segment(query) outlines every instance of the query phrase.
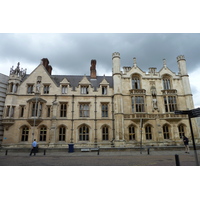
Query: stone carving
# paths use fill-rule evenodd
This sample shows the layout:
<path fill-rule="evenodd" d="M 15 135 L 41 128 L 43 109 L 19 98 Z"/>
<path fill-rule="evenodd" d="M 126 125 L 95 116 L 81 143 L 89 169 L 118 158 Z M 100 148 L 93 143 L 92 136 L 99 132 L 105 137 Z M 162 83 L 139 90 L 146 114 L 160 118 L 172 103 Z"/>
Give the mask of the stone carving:
<path fill-rule="evenodd" d="M 18 61 L 17 66 L 14 70 L 14 66 L 13 65 L 11 69 L 10 67 L 10 75 L 16 75 L 20 77 L 24 77 L 26 74 L 26 69 L 23 70 L 23 68 L 20 69 L 19 65 L 20 67 L 20 63 Z"/>

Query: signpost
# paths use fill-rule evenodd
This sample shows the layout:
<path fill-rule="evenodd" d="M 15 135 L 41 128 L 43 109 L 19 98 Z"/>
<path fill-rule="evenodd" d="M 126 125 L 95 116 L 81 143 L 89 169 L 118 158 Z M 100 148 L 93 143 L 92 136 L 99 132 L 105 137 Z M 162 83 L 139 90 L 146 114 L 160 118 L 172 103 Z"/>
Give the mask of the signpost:
<path fill-rule="evenodd" d="M 191 118 L 200 117 L 200 108 L 196 108 L 198 109 L 186 110 L 178 110 L 174 112 L 174 114 L 185 115 L 187 114 L 189 119 L 190 129 L 191 129 L 191 133 L 193 144 L 194 151 L 196 163 L 197 166 L 199 166 L 198 157 L 197 155 L 195 142 L 194 137 L 193 131 L 192 127 Z"/>

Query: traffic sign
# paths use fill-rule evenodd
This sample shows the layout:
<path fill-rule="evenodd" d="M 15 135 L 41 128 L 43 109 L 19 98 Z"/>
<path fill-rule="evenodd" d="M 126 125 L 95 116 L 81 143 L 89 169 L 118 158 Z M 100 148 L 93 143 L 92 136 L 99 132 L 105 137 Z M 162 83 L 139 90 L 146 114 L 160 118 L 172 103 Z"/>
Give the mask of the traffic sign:
<path fill-rule="evenodd" d="M 191 112 L 188 110 L 178 110 L 173 112 L 175 113 L 173 114 L 181 114 L 179 115 L 183 114 L 181 115 L 189 114 Z"/>
<path fill-rule="evenodd" d="M 190 110 L 190 114 L 189 114 L 191 118 L 198 117 L 200 117 L 200 108 L 196 108 L 198 109 L 194 109 Z"/>

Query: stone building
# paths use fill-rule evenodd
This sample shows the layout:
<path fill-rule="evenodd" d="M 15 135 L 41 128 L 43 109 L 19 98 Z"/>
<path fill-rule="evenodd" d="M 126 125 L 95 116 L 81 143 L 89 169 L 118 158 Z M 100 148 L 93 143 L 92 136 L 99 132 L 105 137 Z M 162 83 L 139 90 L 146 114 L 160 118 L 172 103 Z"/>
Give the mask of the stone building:
<path fill-rule="evenodd" d="M 156 68 L 150 68 L 147 74 L 137 66 L 136 59 L 134 58 L 132 67 L 124 67 L 121 72 L 120 54 L 116 52 L 112 54 L 112 76 L 97 76 L 96 60 L 91 61 L 90 71 L 90 75 L 79 76 L 77 75 L 52 75 L 52 69 L 47 58 L 43 58 L 38 66 L 33 72 L 28 75 L 25 70 L 19 68 L 19 62 L 16 69 L 11 68 L 8 84 L 8 88 L 4 111 L 3 121 L 4 129 L 4 136 L 2 144 L 5 147 L 30 147 L 31 142 L 36 139 L 41 147 L 68 147 L 68 143 L 73 143 L 75 148 L 84 147 L 93 147 L 97 146 L 106 147 L 137 147 L 141 144 L 146 145 L 162 146 L 167 145 L 178 145 L 182 144 L 182 135 L 190 136 L 190 130 L 187 115 L 175 115 L 174 110 L 185 110 L 194 108 L 191 89 L 184 56 L 178 56 L 177 59 L 179 71 L 177 75 L 166 66 L 166 61 L 163 59 L 163 67 L 158 72 Z M 198 128 L 196 123 L 193 119 L 193 128 L 197 143 L 199 138 Z"/>
<path fill-rule="evenodd" d="M 0 73 L 0 145 L 1 145 L 3 137 L 3 127 L 2 123 L 3 111 L 5 101 L 7 88 L 8 79 L 9 77 L 5 75 Z"/>

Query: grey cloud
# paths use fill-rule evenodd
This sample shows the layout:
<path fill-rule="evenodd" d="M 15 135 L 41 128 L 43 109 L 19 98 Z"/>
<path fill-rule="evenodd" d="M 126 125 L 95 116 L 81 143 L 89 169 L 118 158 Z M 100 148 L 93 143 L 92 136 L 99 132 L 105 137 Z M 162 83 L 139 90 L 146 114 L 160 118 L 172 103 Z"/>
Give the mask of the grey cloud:
<path fill-rule="evenodd" d="M 37 66 L 43 57 L 48 58 L 53 68 L 57 68 L 67 74 L 89 74 L 90 63 L 91 59 L 97 59 L 97 73 L 98 71 L 98 66 L 108 71 L 112 72 L 112 53 L 116 51 L 120 52 L 121 56 L 121 66 L 133 66 L 133 57 L 136 57 L 138 66 L 145 71 L 150 67 L 157 67 L 159 71 L 163 67 L 162 59 L 166 59 L 168 67 L 177 73 L 178 69 L 176 58 L 179 55 L 185 55 L 187 62 L 188 72 L 191 72 L 200 66 L 200 59 L 199 55 L 200 49 L 200 34 L 176 34 L 150 33 L 152 34 L 144 33 L 140 34 L 128 33 L 117 34 L 111 33 L 107 34 L 87 33 L 82 34 L 78 33 L 72 34 L 57 34 L 46 34 L 0 34 L 0 58 L 2 62 L 8 60 L 11 62 L 24 62 L 33 64 Z M 17 63 L 13 63 L 14 66 Z"/>

